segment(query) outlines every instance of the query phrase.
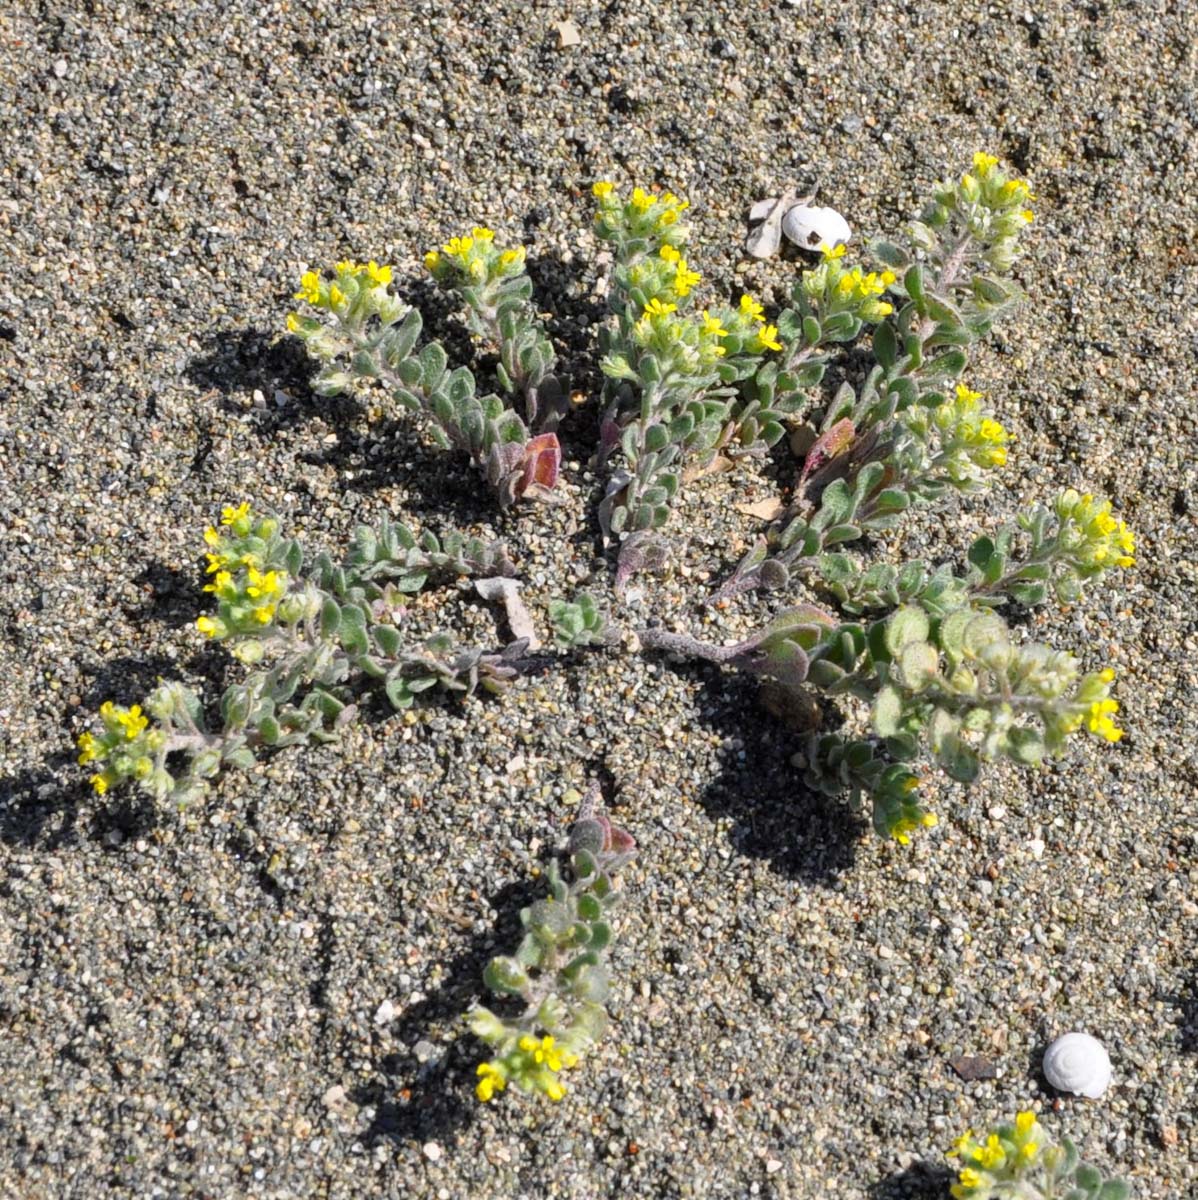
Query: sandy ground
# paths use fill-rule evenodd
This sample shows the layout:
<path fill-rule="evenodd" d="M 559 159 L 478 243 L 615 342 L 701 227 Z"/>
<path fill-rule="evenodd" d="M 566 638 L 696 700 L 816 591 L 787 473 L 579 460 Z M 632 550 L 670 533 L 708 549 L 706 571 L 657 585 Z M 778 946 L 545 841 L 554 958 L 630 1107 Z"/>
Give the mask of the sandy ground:
<path fill-rule="evenodd" d="M 1156 1200 L 1196 1195 L 1198 809 L 1194 737 L 1197 299 L 1194 4 L 647 4 L 127 2 L 44 2 L 0 10 L 0 618 L 5 655 L 0 687 L 0 1195 L 28 1200 L 103 1197 L 943 1197 L 946 1151 L 956 1133 L 1037 1106 L 1046 1126 Z M 436 530 L 453 523 L 508 540 L 534 612 L 584 582 L 610 604 L 610 567 L 597 549 L 587 407 L 564 425 L 566 506 L 498 515 L 460 462 L 438 454 L 403 419 L 311 395 L 302 351 L 278 334 L 300 271 L 347 257 L 382 259 L 458 350 L 466 341 L 422 278 L 421 253 L 478 221 L 523 244 L 571 386 L 594 391 L 597 296 L 588 186 L 597 178 L 670 188 L 692 199 L 696 260 L 716 294 L 782 298 L 799 264 L 741 258 L 747 205 L 791 182 L 814 186 L 866 236 L 896 228 L 936 177 L 961 169 L 977 148 L 996 152 L 1033 182 L 1039 213 L 1018 271 L 1030 301 L 979 354 L 970 373 L 1019 440 L 994 495 L 913 521 L 902 549 L 956 554 L 974 530 L 1065 484 L 1108 494 L 1140 537 L 1139 565 L 1077 609 L 1036 614 L 1030 631 L 1118 669 L 1126 737 L 1115 747 L 1086 746 L 1034 776 L 993 769 L 972 790 L 933 780 L 939 827 L 906 849 L 876 840 L 859 811 L 805 794 L 788 759 L 795 747 L 743 679 L 640 655 L 593 653 L 523 681 L 506 700 L 433 701 L 411 724 L 373 708 L 338 746 L 277 754 L 181 816 L 124 793 L 92 796 L 71 746 L 104 699 L 137 702 L 160 676 L 186 678 L 212 699 L 238 668 L 198 636 L 201 532 L 224 503 L 251 497 L 314 548 L 343 549 L 355 522 L 389 513 Z M 613 1028 L 557 1107 L 472 1099 L 480 1052 L 461 1024 L 489 955 L 506 946 L 569 817 L 561 795 L 596 774 L 642 847 L 614 960 Z M 630 628 L 654 617 L 719 641 L 748 626 L 751 606 L 702 611 L 697 603 L 760 528 L 734 506 L 767 497 L 786 472 L 782 461 L 695 491 L 677 513 L 687 550 L 617 621 Z M 1099 1035 L 1114 1058 L 1115 1086 L 1098 1102 L 1052 1097 L 1037 1070 L 1046 1041 L 1071 1028 Z M 504 634 L 489 608 L 450 588 L 426 618 L 489 645 Z M 959 1053 L 988 1057 L 996 1078 L 965 1083 L 948 1064 Z"/>

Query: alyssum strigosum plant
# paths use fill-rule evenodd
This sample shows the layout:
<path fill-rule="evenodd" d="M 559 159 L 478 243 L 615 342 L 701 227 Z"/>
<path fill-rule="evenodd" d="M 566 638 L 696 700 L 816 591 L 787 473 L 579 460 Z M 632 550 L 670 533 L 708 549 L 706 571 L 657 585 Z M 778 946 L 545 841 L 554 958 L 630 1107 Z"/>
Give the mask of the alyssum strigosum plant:
<path fill-rule="evenodd" d="M 1109 569 L 1133 566 L 1134 537 L 1105 502 L 1069 489 L 971 545 L 963 572 L 919 562 L 868 564 L 845 549 L 865 536 L 890 531 L 909 510 L 955 492 L 980 492 L 992 471 L 1006 464 L 1010 434 L 961 378 L 970 348 L 1020 294 L 1007 279 L 1019 233 L 1032 220 L 1028 184 L 1008 177 L 993 156 L 978 154 L 971 173 L 936 187 L 922 218 L 911 226 L 906 244 L 874 242 L 879 273 L 844 268 L 845 248 L 823 246 L 819 265 L 803 272 L 774 333 L 788 362 L 817 346 L 854 298 L 875 291 L 887 300 L 857 300 L 849 338 L 871 322 L 875 364 L 857 389 L 845 381 L 812 421 L 790 508 L 712 599 L 718 603 L 761 590 L 791 592 L 800 603 L 774 615 L 737 646 L 711 646 L 660 628 L 640 631 L 643 646 L 727 664 L 767 680 L 770 700 L 797 719 L 805 738 L 806 783 L 814 788 L 871 797 L 876 830 L 906 843 L 917 827 L 936 823 L 919 799 L 916 763 L 927 748 L 950 777 L 971 783 L 983 762 L 1002 758 L 1033 766 L 1062 750 L 1069 734 L 1083 728 L 1106 741 L 1118 741 L 1110 668 L 1084 673 L 1072 654 L 1016 639 L 996 609 L 1008 604 L 1072 603 Z M 872 737 L 821 731 L 816 696 L 855 696 L 872 706 Z"/>
<path fill-rule="evenodd" d="M 1003 1123 L 978 1135 L 969 1130 L 955 1141 L 949 1156 L 960 1163 L 958 1179 L 949 1189 L 954 1200 L 1127 1200 L 1132 1188 L 1122 1179 L 1107 1179 L 1099 1169 L 1080 1160 L 1076 1147 L 1068 1137 L 1056 1143 L 1031 1111 L 1023 1111 L 1010 1123 Z"/>
<path fill-rule="evenodd" d="M 357 711 L 356 696 L 366 682 L 378 683 L 395 710 L 408 709 L 420 693 L 436 686 L 454 692 L 503 692 L 527 660 L 528 641 L 520 639 L 495 652 L 459 646 L 447 632 L 414 638 L 405 631 L 408 598 L 429 584 L 462 577 L 509 577 L 516 571 L 503 546 L 452 532 L 439 539 L 427 532 L 418 538 L 407 526 L 385 520 L 376 528 L 360 526 L 346 561 L 339 565 L 322 553 L 306 568 L 301 544 L 281 535 L 276 519 L 255 514 L 248 503 L 224 508 L 220 526 L 206 530 L 208 591 L 216 601 L 215 613 L 197 618 L 198 631 L 219 642 L 252 671 L 224 691 L 215 720 L 207 718 L 201 697 L 180 682 L 165 682 L 140 703 L 127 708 L 108 702 L 101 707 L 102 733 L 85 732 L 79 739 L 79 761 L 92 769 L 91 781 L 98 794 L 131 779 L 157 798 L 187 804 L 202 795 L 222 769 L 252 767 L 260 749 L 332 740 Z"/>
<path fill-rule="evenodd" d="M 611 915 L 620 897 L 618 874 L 633 858 L 637 849 L 631 836 L 600 811 L 600 789 L 594 783 L 583 798 L 567 842 L 565 876 L 555 858 L 548 869 L 549 895 L 521 911 L 521 920 L 526 932 L 514 955 L 493 958 L 483 979 L 498 998 L 516 1009 L 508 1015 L 477 1005 L 466 1017 L 472 1031 L 493 1049 L 493 1057 L 478 1067 L 477 1096 L 486 1102 L 510 1083 L 525 1093 L 539 1093 L 557 1102 L 566 1091 L 557 1073 L 574 1065 L 602 1035 L 609 1020 L 603 1004 L 608 992 L 608 971 L 604 961 L 613 937 Z"/>
<path fill-rule="evenodd" d="M 689 493 L 708 475 L 787 442 L 796 455 L 790 504 L 712 598 L 716 604 L 789 600 L 734 646 L 707 645 L 678 630 L 641 629 L 640 646 L 724 664 L 761 679 L 764 700 L 797 728 L 806 785 L 870 800 L 875 830 L 904 844 L 936 819 L 921 800 L 919 764 L 930 755 L 952 778 L 972 782 L 984 761 L 1004 759 L 1034 767 L 1079 731 L 1118 742 L 1112 669 L 1085 671 L 1074 655 L 1017 637 L 999 609 L 1076 602 L 1108 571 L 1133 566 L 1134 537 L 1105 501 L 1069 488 L 974 542 L 961 566 L 870 561 L 867 544 L 951 493 L 979 493 L 1007 460 L 1012 436 L 965 378 L 969 351 L 1020 297 L 1009 275 L 1034 196 L 990 155 L 975 155 L 971 171 L 938 186 L 905 238 L 873 242 L 859 264 L 844 244 L 820 246 L 776 316 L 750 295 L 702 300 L 701 277 L 691 264 L 685 200 L 597 182 L 595 234 L 612 248 L 611 317 L 599 345 L 605 383 L 595 464 L 603 480 L 596 525 L 614 551 L 616 596 L 633 573 L 667 565 Z M 248 669 L 211 714 L 194 690 L 170 681 L 133 705 L 103 704 L 100 728 L 81 734 L 78 753 L 98 793 L 132 780 L 161 800 L 194 801 L 225 767 L 248 768 L 265 748 L 334 739 L 372 683 L 400 710 L 431 688 L 502 693 L 523 669 L 544 664 L 504 546 L 457 533 L 417 535 L 399 522 L 359 528 L 347 556 L 309 558 L 274 520 L 244 504 L 230 505 L 205 536 L 213 611 L 197 619 L 198 631 L 225 645 Z M 564 401 L 553 348 L 533 309 L 522 248 L 500 248 L 490 230 L 478 227 L 425 256 L 432 277 L 461 300 L 468 328 L 491 354 L 495 391 L 480 395 L 474 374 L 422 336 L 421 315 L 391 293 L 392 268 L 349 261 L 303 275 L 298 295 L 309 307 L 286 321 L 320 365 L 313 387 L 322 394 L 381 388 L 399 407 L 419 413 L 426 436 L 472 463 L 494 489 L 500 507 L 556 498 Z M 525 914 L 526 938 L 514 957 L 492 963 L 488 983 L 524 1006 L 516 1015 L 475 1010 L 471 1026 L 496 1052 L 476 1084 L 482 1100 L 512 1082 L 520 1090 L 560 1097 L 558 1074 L 599 1037 L 615 874 L 632 853 L 631 838 L 585 807 L 571 840 L 569 871 L 550 874 L 551 895 Z M 496 649 L 457 646 L 450 633 L 412 634 L 406 601 L 421 588 L 465 577 L 506 608 L 514 640 Z M 547 615 L 561 662 L 619 639 L 593 595 L 551 601 Z M 875 363 L 857 383 L 821 388 L 837 347 L 852 346 L 856 362 L 868 346 Z M 824 728 L 822 700 L 868 705 L 872 728 L 864 735 Z"/>

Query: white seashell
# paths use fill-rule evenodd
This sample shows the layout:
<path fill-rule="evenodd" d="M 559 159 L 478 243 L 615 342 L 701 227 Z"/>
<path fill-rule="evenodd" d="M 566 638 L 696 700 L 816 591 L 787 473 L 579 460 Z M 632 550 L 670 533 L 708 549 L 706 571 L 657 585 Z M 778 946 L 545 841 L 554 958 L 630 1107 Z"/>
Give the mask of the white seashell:
<path fill-rule="evenodd" d="M 1098 1099 L 1107 1089 L 1112 1079 L 1112 1069 L 1109 1057 L 1101 1043 L 1091 1036 L 1083 1033 L 1073 1032 L 1058 1038 L 1047 1048 L 1043 1061 L 1043 1072 L 1049 1084 L 1056 1090 Z"/>
<path fill-rule="evenodd" d="M 750 222 L 756 222 L 764 220 L 773 212 L 779 201 L 777 197 L 765 199 L 757 202 L 750 208 L 749 218 Z"/>
<path fill-rule="evenodd" d="M 805 250 L 820 250 L 825 244 L 831 249 L 850 240 L 851 228 L 843 216 L 832 208 L 797 204 L 787 211 L 782 221 L 782 231 L 788 239 Z"/>

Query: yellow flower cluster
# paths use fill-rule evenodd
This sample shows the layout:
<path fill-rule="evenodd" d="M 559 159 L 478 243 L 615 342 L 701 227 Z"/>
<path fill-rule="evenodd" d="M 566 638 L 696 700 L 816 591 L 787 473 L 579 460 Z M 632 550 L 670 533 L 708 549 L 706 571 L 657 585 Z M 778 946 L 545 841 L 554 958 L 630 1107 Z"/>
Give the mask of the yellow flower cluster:
<path fill-rule="evenodd" d="M 440 250 L 430 250 L 424 257 L 424 265 L 440 282 L 455 276 L 463 276 L 475 283 L 483 283 L 518 274 L 523 268 L 526 253 L 523 246 L 500 251 L 495 245 L 495 233 L 487 227 L 474 226 L 469 235 L 451 238 Z"/>
<path fill-rule="evenodd" d="M 816 303 L 820 316 L 829 316 L 838 312 L 851 312 L 862 320 L 876 322 L 893 312 L 893 305 L 886 301 L 878 299 L 897 278 L 891 270 L 866 273 L 859 267 L 847 269 L 841 264 L 847 249 L 843 243 L 835 247 L 821 246 L 822 261 L 814 268 L 803 272 L 801 283 L 804 293 Z"/>
<path fill-rule="evenodd" d="M 479 1079 L 475 1089 L 477 1098 L 484 1102 L 491 1100 L 496 1093 L 505 1089 L 509 1080 L 514 1077 L 520 1083 L 540 1091 L 553 1101 L 558 1102 L 565 1096 L 565 1087 L 556 1077 L 556 1073 L 576 1065 L 578 1060 L 572 1052 L 558 1046 L 554 1037 L 549 1035 L 538 1038 L 526 1034 L 520 1038 L 515 1049 L 502 1058 L 481 1064 L 476 1073 Z"/>
<path fill-rule="evenodd" d="M 660 249 L 660 258 L 674 267 L 674 274 L 670 285 L 674 293 L 680 298 L 685 298 L 700 281 L 701 277 L 700 273 L 689 269 L 686 259 L 676 247 L 666 244 Z"/>
<path fill-rule="evenodd" d="M 126 708 L 107 701 L 99 708 L 105 731 L 98 737 L 86 731 L 77 740 L 79 765 L 86 765 L 93 762 L 106 764 L 104 770 L 90 776 L 90 782 L 97 794 L 102 795 L 114 784 L 125 778 L 145 778 L 153 769 L 152 755 L 163 745 L 163 735 L 159 730 L 147 733 L 148 719 L 138 704 Z"/>
<path fill-rule="evenodd" d="M 348 310 L 353 299 L 363 293 L 371 293 L 376 289 L 385 289 L 394 275 L 390 266 L 380 266 L 374 259 L 364 265 L 348 259 L 336 264 L 336 281 L 326 281 L 318 271 L 306 271 L 301 277 L 299 290 L 294 294 L 294 298 L 303 300 L 313 306 L 344 315 Z M 303 322 L 297 313 L 290 313 L 287 319 L 287 328 L 293 333 L 300 332 Z"/>
<path fill-rule="evenodd" d="M 921 782 L 914 774 L 889 782 L 886 788 L 888 802 L 886 806 L 888 819 L 886 832 L 900 844 L 905 846 L 910 844 L 912 834 L 920 828 L 932 828 L 938 825 L 938 817 L 921 806 L 915 796 Z"/>
<path fill-rule="evenodd" d="M 222 531 L 210 526 L 205 530 L 204 539 L 210 549 L 206 554 L 208 574 L 215 577 L 202 590 L 215 595 L 219 603 L 219 616 L 204 615 L 197 618 L 196 627 L 208 637 L 223 638 L 231 632 L 246 632 L 257 626 L 266 626 L 275 618 L 279 604 L 288 590 L 290 579 L 285 570 L 263 569 L 263 543 L 277 531 L 277 522 L 270 518 L 256 517 L 248 501 L 236 506 L 224 506 L 221 518 Z"/>
<path fill-rule="evenodd" d="M 635 236 L 656 236 L 672 245 L 685 240 L 685 232 L 681 224 L 681 215 L 690 205 L 669 191 L 658 194 L 650 193 L 640 187 L 634 188 L 628 201 L 623 202 L 613 183 L 603 180 L 592 185 L 592 194 L 598 202 L 600 219 L 612 229 L 620 229 Z"/>
<path fill-rule="evenodd" d="M 985 415 L 979 405 L 983 394 L 973 391 L 962 383 L 955 386 L 955 399 L 936 409 L 932 420 L 940 430 L 948 449 L 964 454 L 969 461 L 979 468 L 987 469 L 1004 466 L 1007 461 L 1007 446 L 1013 438 L 999 422 Z"/>
<path fill-rule="evenodd" d="M 890 271 L 864 273 L 859 266 L 841 274 L 835 285 L 840 296 L 852 304 L 864 319 L 877 320 L 893 312 L 893 306 L 887 302 L 872 299 L 884 293 L 887 287 L 896 281 L 896 276 Z M 832 262 L 835 255 L 826 258 L 826 262 Z"/>
<path fill-rule="evenodd" d="M 1055 508 L 1062 525 L 1060 536 L 1063 544 L 1072 551 L 1081 567 L 1100 570 L 1113 566 L 1128 568 L 1135 565 L 1135 536 L 1122 520 L 1112 517 L 1110 500 L 1099 501 L 1091 494 L 1079 494 L 1075 489 L 1066 489 L 1057 499 Z"/>
<path fill-rule="evenodd" d="M 954 1200 L 966 1200 L 970 1197 L 989 1196 L 994 1186 L 1017 1178 L 1023 1169 L 1035 1165 L 1044 1141 L 1044 1132 L 1038 1124 L 1034 1112 L 1026 1111 L 1018 1114 L 1012 1126 L 1002 1126 L 979 1139 L 970 1130 L 955 1140 L 948 1157 L 959 1159 L 962 1163 L 957 1182 L 949 1189 Z"/>
<path fill-rule="evenodd" d="M 1025 206 L 1036 198 L 1026 181 L 1007 178 L 1000 168 L 998 157 L 979 151 L 973 157 L 974 174 L 964 174 L 961 181 L 962 191 L 971 198 L 980 198 L 987 202 L 988 206 L 1000 208 Z M 1035 215 L 1029 207 L 1022 207 L 1017 214 L 1023 224 L 1030 223 Z"/>

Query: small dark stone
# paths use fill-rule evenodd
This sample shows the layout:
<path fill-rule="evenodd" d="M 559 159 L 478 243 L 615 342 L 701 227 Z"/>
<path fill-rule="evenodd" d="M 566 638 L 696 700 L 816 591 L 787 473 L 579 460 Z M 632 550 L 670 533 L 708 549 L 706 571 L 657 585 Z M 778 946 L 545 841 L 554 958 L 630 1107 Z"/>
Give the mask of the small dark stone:
<path fill-rule="evenodd" d="M 997 1074 L 995 1065 L 988 1059 L 978 1056 L 966 1056 L 962 1055 L 949 1060 L 949 1064 L 957 1075 L 964 1081 L 969 1082 L 996 1078 Z"/>

